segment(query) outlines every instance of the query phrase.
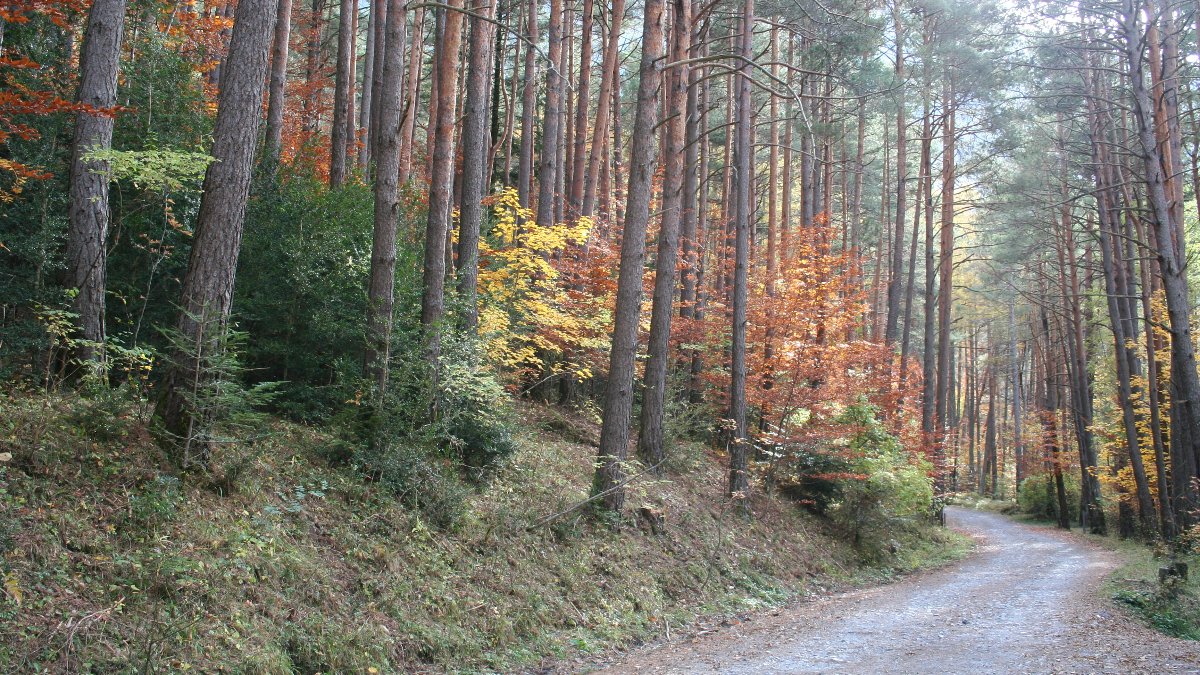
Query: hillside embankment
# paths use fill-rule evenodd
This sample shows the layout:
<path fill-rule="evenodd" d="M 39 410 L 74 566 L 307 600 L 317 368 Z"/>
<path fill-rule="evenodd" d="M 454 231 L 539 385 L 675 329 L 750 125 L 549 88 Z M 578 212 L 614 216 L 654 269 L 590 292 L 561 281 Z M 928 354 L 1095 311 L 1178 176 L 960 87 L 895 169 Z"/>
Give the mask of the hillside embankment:
<path fill-rule="evenodd" d="M 896 574 L 963 555 L 968 544 L 944 531 L 913 524 L 894 528 L 883 551 L 851 547 L 831 524 L 778 497 L 756 493 L 751 520 L 731 511 L 723 497 L 723 458 L 696 444 L 675 444 L 665 478 L 641 477 L 631 483 L 627 518 L 605 518 L 586 507 L 567 510 L 590 494 L 596 425 L 581 414 L 517 403 L 519 447 L 486 481 L 470 489 L 447 485 L 442 503 L 427 496 L 419 507 L 355 469 L 329 433 L 274 420 L 253 443 L 222 458 L 228 468 L 219 479 L 174 471 L 149 436 L 145 405 L 38 396 L 6 398 L 0 408 L 0 531 L 4 596 L 0 601 L 0 673 L 440 673 L 543 672 L 555 663 L 594 664 L 630 647 L 783 605 L 795 597 L 892 579 Z"/>

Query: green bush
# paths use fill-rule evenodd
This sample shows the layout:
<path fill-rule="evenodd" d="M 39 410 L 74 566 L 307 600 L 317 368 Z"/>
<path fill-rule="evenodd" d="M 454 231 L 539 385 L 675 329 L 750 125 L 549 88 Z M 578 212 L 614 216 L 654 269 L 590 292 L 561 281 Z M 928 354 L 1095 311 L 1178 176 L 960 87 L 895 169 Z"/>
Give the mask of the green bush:
<path fill-rule="evenodd" d="M 353 462 L 357 469 L 390 491 L 406 506 L 422 513 L 431 524 L 442 529 L 451 529 L 457 525 L 466 511 L 466 501 L 471 492 L 447 461 L 438 461 L 437 456 L 422 447 L 406 443 L 400 439 L 387 439 L 381 442 L 354 448 Z"/>
<path fill-rule="evenodd" d="M 1018 494 L 1018 503 L 1020 511 L 1042 520 L 1057 521 L 1059 509 L 1053 474 L 1044 474 L 1028 478 L 1021 482 Z M 1079 517 L 1079 495 L 1078 478 L 1069 473 L 1064 473 L 1064 479 L 1069 522 L 1076 522 Z"/>
<path fill-rule="evenodd" d="M 440 435 L 444 436 L 444 446 L 467 475 L 478 482 L 498 462 L 516 449 L 512 427 L 509 421 L 512 417 L 510 400 L 496 379 L 494 373 L 483 364 L 482 351 L 475 339 L 459 334 L 451 334 L 444 338 L 438 397 Z"/>
<path fill-rule="evenodd" d="M 916 519 L 925 520 L 932 514 L 933 504 L 932 480 L 928 477 L 932 466 L 921 457 L 908 454 L 895 437 L 888 433 L 876 420 L 874 406 L 860 404 L 847 407 L 840 422 L 858 427 L 858 432 L 847 444 L 857 458 L 851 462 L 852 472 L 861 477 L 842 479 L 842 498 L 833 511 L 834 520 L 846 529 L 860 549 L 872 553 L 882 549 L 882 539 L 899 523 Z"/>

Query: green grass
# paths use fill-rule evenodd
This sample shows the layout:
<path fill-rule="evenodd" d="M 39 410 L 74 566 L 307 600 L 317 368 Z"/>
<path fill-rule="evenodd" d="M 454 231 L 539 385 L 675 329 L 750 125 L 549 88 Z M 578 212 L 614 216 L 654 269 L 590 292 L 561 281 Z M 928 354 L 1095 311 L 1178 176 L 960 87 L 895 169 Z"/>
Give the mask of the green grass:
<path fill-rule="evenodd" d="M 1112 574 L 1101 591 L 1120 605 L 1127 608 L 1149 626 L 1162 633 L 1187 640 L 1200 641 L 1200 581 L 1197 577 L 1200 555 L 1178 555 L 1177 560 L 1188 564 L 1190 572 L 1187 582 L 1172 580 L 1165 584 L 1158 582 L 1159 568 L 1172 562 L 1161 549 L 1131 540 L 1121 540 L 1111 536 L 1089 536 L 1090 539 L 1120 553 L 1124 559 L 1124 564 Z"/>
<path fill-rule="evenodd" d="M 805 592 L 879 581 L 964 554 L 969 544 L 951 533 L 916 524 L 894 528 L 891 549 L 869 557 L 843 543 L 823 522 L 773 497 L 757 495 L 751 521 L 726 508 L 719 459 L 698 447 L 679 447 L 666 481 L 638 480 L 629 494 L 631 506 L 651 505 L 665 513 L 668 532 L 658 536 L 628 520 L 615 529 L 579 509 L 530 532 L 528 526 L 588 496 L 595 449 L 586 444 L 588 421 L 574 418 L 575 431 L 559 433 L 563 413 L 521 405 L 519 448 L 484 488 L 473 491 L 455 528 L 445 532 L 348 467 L 330 465 L 332 438 L 305 426 L 274 422 L 270 436 L 215 458 L 220 465 L 241 467 L 232 493 L 203 476 L 174 474 L 142 424 L 146 408 L 61 397 L 0 398 L 0 452 L 12 455 L 0 464 L 0 546 L 4 596 L 0 601 L 0 673 L 224 673 L 267 674 L 448 672 L 487 673 L 652 641 L 695 622 L 778 606 Z"/>

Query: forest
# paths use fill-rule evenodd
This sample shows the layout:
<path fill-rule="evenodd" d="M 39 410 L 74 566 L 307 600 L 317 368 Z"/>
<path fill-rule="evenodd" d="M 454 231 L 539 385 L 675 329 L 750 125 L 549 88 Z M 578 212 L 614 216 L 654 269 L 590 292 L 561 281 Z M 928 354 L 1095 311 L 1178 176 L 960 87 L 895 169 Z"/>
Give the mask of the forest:
<path fill-rule="evenodd" d="M 1200 244 L 1200 5 L 1179 0 L 340 0 L 3 0 L 0 4 L 0 617 L 0 662 L 13 672 L 434 672 L 410 668 L 503 668 L 657 635 L 672 610 L 722 594 L 784 599 L 798 583 L 786 566 L 914 569 L 962 544 L 935 527 L 961 496 L 1002 503 L 1063 528 L 1139 542 L 1174 560 L 1200 548 L 1200 379 L 1192 324 L 1200 280 L 1187 249 Z M 658 590 L 543 591 L 521 616 L 497 609 L 506 591 L 469 576 L 500 561 L 521 575 L 555 567 L 555 584 L 601 548 L 614 569 Z M 688 538 L 701 562 L 688 578 L 663 582 L 659 544 L 631 543 L 628 532 Z M 322 626 L 342 621 L 365 626 L 350 638 Z M 1182 623 L 1174 631 L 1200 640 L 1200 624 Z"/>

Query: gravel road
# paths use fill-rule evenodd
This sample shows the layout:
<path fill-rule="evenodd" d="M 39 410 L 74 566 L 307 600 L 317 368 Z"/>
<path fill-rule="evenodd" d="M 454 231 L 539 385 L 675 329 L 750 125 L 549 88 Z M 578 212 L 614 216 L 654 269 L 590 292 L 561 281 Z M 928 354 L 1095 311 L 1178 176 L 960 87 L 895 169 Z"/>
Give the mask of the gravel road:
<path fill-rule="evenodd" d="M 975 537 L 980 546 L 972 556 L 944 568 L 914 576 L 896 584 L 845 593 L 725 629 L 714 635 L 691 636 L 633 654 L 624 661 L 598 671 L 596 675 L 659 673 L 666 675 L 811 675 L 938 674 L 969 675 L 1101 673 L 1137 674 L 1200 673 L 1200 644 L 1166 637 L 1143 627 L 1097 596 L 1098 585 L 1120 563 L 1117 555 L 1050 528 L 1021 525 L 995 514 L 952 508 L 947 510 L 949 527 Z"/>

